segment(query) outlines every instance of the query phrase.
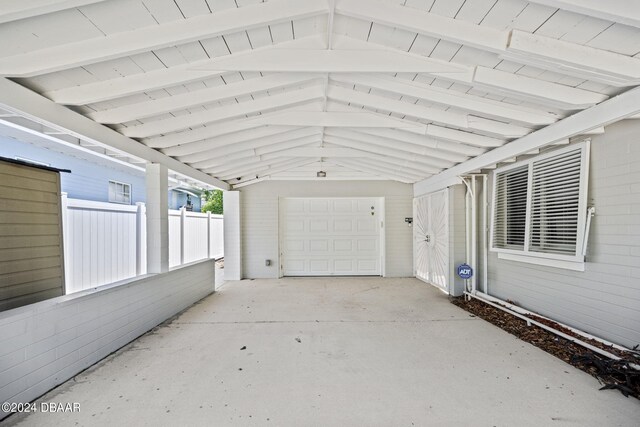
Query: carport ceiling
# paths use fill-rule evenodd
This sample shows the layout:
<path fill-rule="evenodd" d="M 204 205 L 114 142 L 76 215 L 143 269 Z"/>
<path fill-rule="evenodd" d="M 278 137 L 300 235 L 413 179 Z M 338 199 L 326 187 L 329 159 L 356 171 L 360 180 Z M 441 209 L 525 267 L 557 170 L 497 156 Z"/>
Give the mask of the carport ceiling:
<path fill-rule="evenodd" d="M 327 171 L 327 179 L 387 179 L 415 183 L 599 103 L 640 84 L 640 8 L 635 0 L 388 0 L 60 0 L 5 1 L 0 4 L 0 74 L 119 133 L 231 185 L 245 185 L 265 179 L 313 179 L 319 170 Z"/>

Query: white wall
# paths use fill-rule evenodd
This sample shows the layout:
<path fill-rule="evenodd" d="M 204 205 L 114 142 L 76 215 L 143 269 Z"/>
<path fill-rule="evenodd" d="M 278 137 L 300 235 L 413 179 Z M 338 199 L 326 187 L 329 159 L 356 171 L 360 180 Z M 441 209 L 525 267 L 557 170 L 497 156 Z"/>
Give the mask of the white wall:
<path fill-rule="evenodd" d="M 0 313 L 0 402 L 29 402 L 55 387 L 214 291 L 214 260 L 207 260 L 181 267 L 164 274 L 147 276 L 131 280 L 123 284 L 113 285 L 56 298 Z M 0 420 L 9 414 L 0 411 Z"/>
<path fill-rule="evenodd" d="M 264 181 L 260 183 L 241 188 L 242 260 L 243 278 L 277 278 L 279 273 L 278 264 L 279 257 L 278 240 L 278 200 L 282 197 L 385 197 L 386 277 L 407 277 L 413 275 L 412 230 L 404 221 L 404 217 L 412 217 L 412 185 L 390 181 Z M 270 267 L 265 266 L 265 258 L 273 261 Z"/>
<path fill-rule="evenodd" d="M 592 137 L 589 189 L 589 205 L 597 208 L 591 227 L 589 245 L 584 272 L 579 272 L 502 260 L 490 251 L 489 264 L 489 293 L 500 298 L 513 300 L 524 307 L 606 339 L 630 347 L 640 344 L 640 120 L 627 120 L 607 127 L 605 133 Z"/>

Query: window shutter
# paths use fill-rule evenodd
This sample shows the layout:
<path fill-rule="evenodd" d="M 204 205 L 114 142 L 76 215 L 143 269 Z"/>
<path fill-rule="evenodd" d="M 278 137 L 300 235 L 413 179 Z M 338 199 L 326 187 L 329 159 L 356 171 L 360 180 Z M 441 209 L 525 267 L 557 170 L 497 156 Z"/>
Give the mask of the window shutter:
<path fill-rule="evenodd" d="M 493 240 L 493 247 L 498 248 L 520 250 L 524 250 L 525 236 L 528 177 L 528 166 L 526 165 L 496 174 L 495 193 Z"/>
<path fill-rule="evenodd" d="M 531 218 L 529 234 L 529 250 L 533 252 L 556 254 L 576 255 L 577 246 L 578 226 L 580 219 L 580 196 L 582 161 L 582 149 L 577 149 L 532 163 Z"/>

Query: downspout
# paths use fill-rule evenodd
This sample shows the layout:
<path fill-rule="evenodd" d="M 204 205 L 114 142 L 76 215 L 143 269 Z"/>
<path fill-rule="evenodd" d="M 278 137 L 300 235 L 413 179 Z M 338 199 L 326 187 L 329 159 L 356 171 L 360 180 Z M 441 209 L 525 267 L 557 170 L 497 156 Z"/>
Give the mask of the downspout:
<path fill-rule="evenodd" d="M 472 175 L 471 180 L 471 266 L 475 271 L 471 278 L 471 288 L 473 293 L 477 293 L 477 274 L 475 274 L 477 271 L 477 221 L 476 178 L 476 176 Z"/>
<path fill-rule="evenodd" d="M 486 174 L 482 174 L 483 180 L 482 189 L 483 193 L 482 204 L 482 214 L 483 250 L 483 289 L 486 294 L 489 294 L 488 275 L 488 228 L 488 177 Z"/>

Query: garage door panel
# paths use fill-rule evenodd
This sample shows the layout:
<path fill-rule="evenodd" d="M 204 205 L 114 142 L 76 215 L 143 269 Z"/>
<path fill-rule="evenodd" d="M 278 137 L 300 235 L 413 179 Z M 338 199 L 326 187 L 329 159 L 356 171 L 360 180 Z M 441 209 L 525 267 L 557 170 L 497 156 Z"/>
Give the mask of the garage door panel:
<path fill-rule="evenodd" d="M 325 275 L 330 273 L 330 260 L 326 259 L 310 259 L 309 262 L 309 269 L 311 274 L 316 275 Z"/>
<path fill-rule="evenodd" d="M 287 251 L 292 252 L 304 252 L 305 250 L 305 240 L 301 239 L 287 239 L 285 242 L 285 247 Z"/>
<path fill-rule="evenodd" d="M 309 243 L 309 251 L 312 252 L 328 252 L 329 250 L 329 242 L 326 238 L 322 240 L 310 240 Z"/>
<path fill-rule="evenodd" d="M 312 214 L 327 214 L 329 211 L 329 201 L 320 199 L 321 200 L 310 200 L 308 203 L 308 212 Z"/>
<path fill-rule="evenodd" d="M 309 225 L 308 230 L 313 233 L 314 232 L 325 232 L 329 231 L 329 221 L 326 219 L 313 219 L 309 220 Z"/>
<path fill-rule="evenodd" d="M 334 198 L 284 198 L 280 204 L 280 217 L 282 234 L 282 257 L 283 275 L 288 276 L 361 275 L 380 275 L 380 230 L 378 212 L 378 199 L 374 198 L 360 199 Z"/>

